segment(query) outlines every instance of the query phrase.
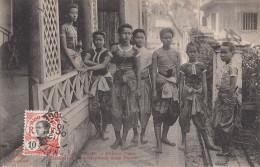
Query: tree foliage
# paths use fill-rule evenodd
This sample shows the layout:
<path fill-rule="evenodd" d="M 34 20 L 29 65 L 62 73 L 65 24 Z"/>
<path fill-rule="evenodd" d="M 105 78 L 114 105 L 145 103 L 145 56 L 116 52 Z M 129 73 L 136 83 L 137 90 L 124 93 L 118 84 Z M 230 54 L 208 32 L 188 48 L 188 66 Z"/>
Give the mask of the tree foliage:
<path fill-rule="evenodd" d="M 243 101 L 252 102 L 259 102 L 260 100 L 260 46 L 258 45 L 252 45 L 244 49 L 243 64 L 243 72 L 242 76 L 243 86 L 242 91 L 243 97 Z"/>
<path fill-rule="evenodd" d="M 181 33 L 182 28 L 185 26 L 197 27 L 198 25 L 198 16 L 197 18 L 198 12 L 198 1 L 190 0 L 147 0 L 148 14 L 153 15 L 151 14 L 158 15 L 168 15 L 170 18 L 173 24 L 179 33 Z"/>

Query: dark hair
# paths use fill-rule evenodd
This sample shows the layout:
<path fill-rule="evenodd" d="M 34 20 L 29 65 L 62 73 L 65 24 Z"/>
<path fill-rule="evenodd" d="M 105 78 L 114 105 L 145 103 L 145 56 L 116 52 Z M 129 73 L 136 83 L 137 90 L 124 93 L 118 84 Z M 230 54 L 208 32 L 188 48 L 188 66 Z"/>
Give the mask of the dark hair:
<path fill-rule="evenodd" d="M 196 35 L 198 36 L 202 36 L 205 35 L 201 32 L 202 31 L 197 28 L 191 28 L 190 32 L 189 33 L 190 36 Z"/>
<path fill-rule="evenodd" d="M 118 27 L 118 33 L 120 34 L 123 30 L 125 28 L 130 28 L 132 31 L 133 27 L 129 24 L 126 23 L 121 25 Z"/>
<path fill-rule="evenodd" d="M 145 37 L 146 35 L 145 30 L 141 29 L 135 29 L 133 32 L 133 36 L 134 38 L 137 34 L 138 33 L 143 33 Z"/>
<path fill-rule="evenodd" d="M 105 41 L 106 37 L 106 33 L 102 31 L 97 31 L 93 33 L 92 36 L 93 40 L 97 35 L 102 35 Z"/>
<path fill-rule="evenodd" d="M 162 35 L 166 33 L 171 33 L 173 37 L 174 35 L 174 31 L 170 28 L 163 28 L 160 32 L 160 37 L 164 36 Z"/>
<path fill-rule="evenodd" d="M 49 122 L 45 120 L 41 120 L 36 123 L 37 124 L 42 123 L 43 127 L 47 132 L 48 134 L 49 132 L 49 130 L 51 126 Z"/>
<path fill-rule="evenodd" d="M 78 10 L 78 5 L 76 4 L 70 4 L 67 9 L 67 15 L 69 13 L 72 8 L 77 8 Z"/>
<path fill-rule="evenodd" d="M 220 45 L 223 46 L 228 47 L 230 52 L 233 53 L 235 50 L 235 45 L 233 43 L 229 42 L 224 42 Z"/>
<path fill-rule="evenodd" d="M 197 47 L 196 48 L 199 53 L 199 48 L 198 47 L 195 43 L 191 42 L 187 44 L 186 48 L 186 52 L 187 52 L 189 48 L 193 47 Z"/>

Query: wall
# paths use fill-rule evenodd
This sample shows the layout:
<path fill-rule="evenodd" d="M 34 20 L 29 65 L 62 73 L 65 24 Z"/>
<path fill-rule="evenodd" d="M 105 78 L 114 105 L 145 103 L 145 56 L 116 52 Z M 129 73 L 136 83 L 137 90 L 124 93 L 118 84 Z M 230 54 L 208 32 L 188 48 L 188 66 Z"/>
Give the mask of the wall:
<path fill-rule="evenodd" d="M 0 26 L 10 31 L 11 31 L 11 2 L 13 1 L 9 0 L 1 0 L 0 3 Z"/>
<path fill-rule="evenodd" d="M 236 3 L 223 3 L 216 5 L 212 8 L 210 8 L 205 12 L 207 16 L 207 27 L 211 29 L 211 14 L 207 15 L 207 12 L 210 13 L 214 13 L 214 12 L 218 13 L 217 20 L 217 29 L 219 29 L 219 31 L 214 31 L 216 39 L 217 38 L 222 38 L 220 32 L 224 31 L 225 27 L 227 29 L 229 28 L 235 31 L 242 39 L 243 40 L 250 42 L 254 42 L 258 40 L 259 40 L 260 32 L 260 1 L 256 2 L 252 2 Z M 242 30 L 242 13 L 245 12 L 258 12 L 258 30 L 254 31 L 246 31 Z"/>
<path fill-rule="evenodd" d="M 126 11 L 125 22 L 131 24 L 133 27 L 133 29 L 140 28 L 142 28 L 142 24 L 140 24 L 142 20 L 142 11 L 141 13 L 142 7 L 141 0 L 125 0 L 125 2 L 126 8 L 125 6 Z"/>
<path fill-rule="evenodd" d="M 11 9 L 12 4 L 12 0 L 0 0 L 0 28 L 0 46 L 4 43 L 8 41 L 8 32 L 6 31 L 12 32 L 12 7 Z M 2 28 L 6 29 L 8 31 L 3 30 Z"/>

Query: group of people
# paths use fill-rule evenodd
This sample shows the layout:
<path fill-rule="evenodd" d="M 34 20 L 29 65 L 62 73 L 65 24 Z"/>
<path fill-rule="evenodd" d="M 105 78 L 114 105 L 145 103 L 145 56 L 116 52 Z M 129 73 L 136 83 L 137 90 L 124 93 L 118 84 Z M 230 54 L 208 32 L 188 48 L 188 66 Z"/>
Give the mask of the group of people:
<path fill-rule="evenodd" d="M 171 47 L 174 35 L 174 31 L 170 28 L 165 28 L 160 31 L 160 39 L 163 46 L 152 53 L 145 47 L 146 32 L 142 29 L 138 29 L 134 30 L 130 24 L 123 24 L 118 27 L 119 40 L 119 44 L 113 46 L 109 49 L 104 47 L 106 36 L 104 32 L 100 31 L 94 32 L 92 36 L 95 49 L 91 48 L 85 52 L 82 52 L 77 36 L 77 31 L 72 22 L 77 21 L 78 13 L 78 5 L 72 4 L 69 8 L 67 17 L 69 21 L 62 25 L 61 38 L 62 52 L 62 71 L 66 72 L 73 69 L 76 69 L 81 72 L 89 72 L 91 86 L 89 92 L 89 106 L 90 118 L 97 131 L 94 139 L 102 138 L 104 140 L 109 139 L 105 135 L 107 124 L 112 123 L 114 129 L 116 140 L 111 146 L 114 150 L 120 146 L 122 150 L 127 150 L 127 145 L 126 141 L 129 130 L 133 128 L 134 135 L 131 141 L 137 143 L 139 140 L 139 134 L 137 129 L 139 120 L 141 125 L 140 142 L 145 145 L 148 141 L 145 137 L 145 132 L 149 119 L 152 113 L 153 119 L 155 136 L 157 141 L 157 147 L 155 151 L 162 154 L 162 143 L 174 146 L 176 144 L 168 140 L 167 135 L 171 126 L 179 119 L 179 123 L 181 128 L 182 142 L 180 149 L 184 149 L 186 134 L 190 129 L 190 120 L 192 119 L 197 130 L 204 139 L 206 146 L 210 149 L 218 150 L 218 148 L 209 141 L 206 129 L 207 91 L 206 73 L 207 69 L 204 64 L 198 61 L 199 51 L 198 45 L 191 42 L 187 45 L 186 52 L 189 58 L 187 63 L 181 65 L 181 57 L 179 53 Z M 230 148 L 232 144 L 232 137 L 234 109 L 235 103 L 235 91 L 237 74 L 237 70 L 231 63 L 232 56 L 234 55 L 234 45 L 228 42 L 224 42 L 221 47 L 221 59 L 226 62 L 218 85 L 219 95 L 216 105 L 215 115 L 212 123 L 218 143 L 222 147 L 222 152 L 217 155 L 222 156 L 227 156 L 231 155 Z M 116 65 L 116 71 L 112 77 L 108 68 L 112 58 Z M 120 132 L 123 127 L 123 131 L 122 136 Z"/>

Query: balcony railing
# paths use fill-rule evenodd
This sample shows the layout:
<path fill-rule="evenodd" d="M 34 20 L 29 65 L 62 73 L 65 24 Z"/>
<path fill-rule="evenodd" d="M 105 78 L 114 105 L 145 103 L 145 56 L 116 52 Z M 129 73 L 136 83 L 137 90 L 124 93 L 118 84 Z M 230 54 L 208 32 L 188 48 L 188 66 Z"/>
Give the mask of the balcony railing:
<path fill-rule="evenodd" d="M 0 37 L 1 35 L 0 39 L 3 39 L 1 40 L 0 41 L 0 46 L 6 42 L 8 42 L 10 37 L 11 32 L 0 26 L 0 34 L 1 32 Z"/>
<path fill-rule="evenodd" d="M 55 111 L 59 111 L 63 113 L 64 114 L 68 112 L 72 108 L 77 106 L 77 102 L 81 101 L 82 100 L 87 99 L 87 95 L 89 86 L 88 79 L 88 74 L 86 73 L 78 73 L 77 71 L 73 71 L 62 76 L 58 79 L 54 80 L 47 83 L 33 85 L 33 95 L 34 107 L 40 110 Z"/>

